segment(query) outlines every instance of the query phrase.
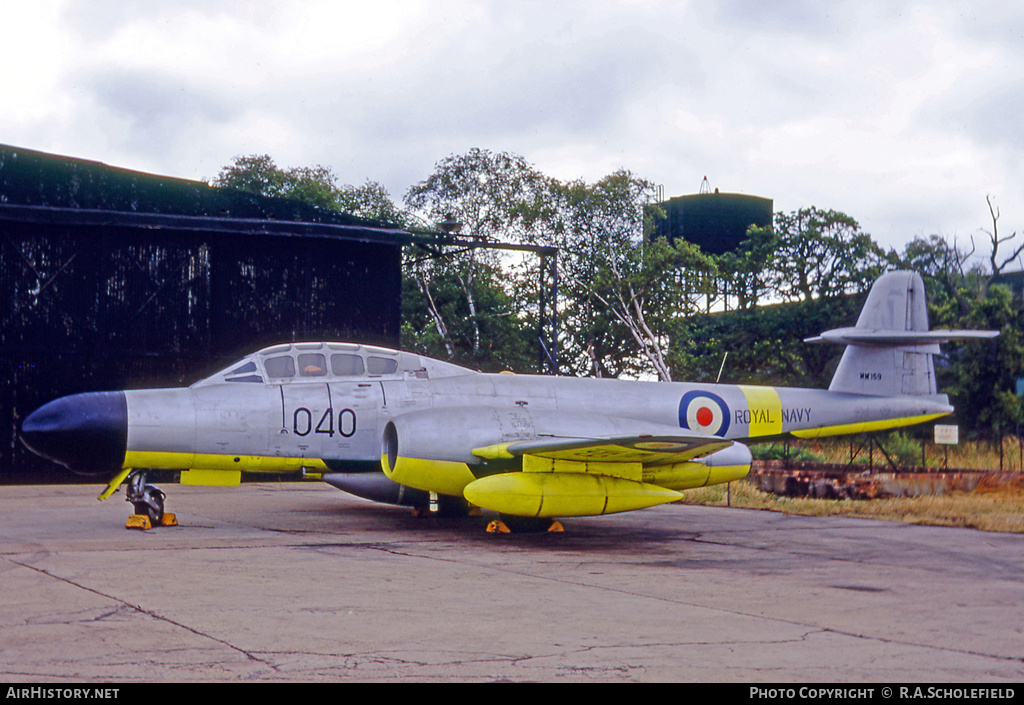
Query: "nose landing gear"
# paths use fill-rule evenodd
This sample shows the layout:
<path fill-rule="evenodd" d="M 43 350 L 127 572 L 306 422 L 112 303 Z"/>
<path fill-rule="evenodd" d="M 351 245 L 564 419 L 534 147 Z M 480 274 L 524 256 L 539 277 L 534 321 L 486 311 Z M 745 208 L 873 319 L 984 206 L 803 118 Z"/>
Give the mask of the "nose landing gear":
<path fill-rule="evenodd" d="M 144 471 L 133 471 L 129 478 L 126 489 L 126 500 L 134 506 L 134 514 L 130 516 L 126 524 L 126 528 L 136 528 L 146 530 L 158 525 L 167 526 L 177 526 L 175 514 L 165 512 L 164 507 L 166 495 L 162 490 L 155 486 L 146 483 L 146 476 Z"/>

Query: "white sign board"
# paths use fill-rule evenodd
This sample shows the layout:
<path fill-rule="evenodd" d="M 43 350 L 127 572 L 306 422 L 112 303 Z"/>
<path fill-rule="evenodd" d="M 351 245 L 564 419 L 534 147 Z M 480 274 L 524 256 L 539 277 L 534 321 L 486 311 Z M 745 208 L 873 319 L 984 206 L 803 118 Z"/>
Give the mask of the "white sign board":
<path fill-rule="evenodd" d="M 959 440 L 958 425 L 944 425 L 936 424 L 934 427 L 934 442 L 937 444 L 957 445 Z"/>

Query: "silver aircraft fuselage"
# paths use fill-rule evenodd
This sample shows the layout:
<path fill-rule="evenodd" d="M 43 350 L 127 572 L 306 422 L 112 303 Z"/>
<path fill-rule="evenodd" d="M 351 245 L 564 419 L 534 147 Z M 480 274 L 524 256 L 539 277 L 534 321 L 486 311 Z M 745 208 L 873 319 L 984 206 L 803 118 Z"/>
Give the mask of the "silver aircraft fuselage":
<path fill-rule="evenodd" d="M 828 331 L 812 341 L 847 345 L 828 390 L 758 386 L 652 382 L 482 373 L 412 353 L 348 343 L 316 342 L 276 345 L 254 353 L 187 388 L 90 393 L 61 398 L 39 408 L 22 423 L 22 440 L 38 453 L 81 472 L 114 473 L 107 495 L 134 469 L 180 469 L 183 484 L 237 484 L 242 473 L 305 472 L 359 495 L 394 503 L 422 502 L 426 492 L 449 496 L 511 516 L 545 517 L 589 515 L 637 509 L 679 499 L 681 490 L 739 479 L 748 473 L 752 456 L 744 443 L 792 436 L 802 438 L 876 431 L 925 422 L 953 412 L 946 396 L 936 393 L 933 358 L 941 341 L 995 336 L 986 331 L 929 331 L 922 279 L 912 272 L 891 272 L 875 281 L 856 326 Z"/>
<path fill-rule="evenodd" d="M 239 363 L 188 388 L 125 391 L 128 419 L 125 467 L 278 472 L 301 469 L 325 471 L 380 464 L 382 431 L 389 420 L 414 412 L 433 410 L 437 423 L 423 434 L 435 433 L 436 442 L 423 449 L 432 459 L 472 463 L 479 460 L 470 451 L 482 446 L 564 431 L 551 427 L 552 417 L 617 419 L 625 429 L 631 425 L 690 430 L 741 442 L 791 436 L 805 437 L 877 430 L 922 422 L 953 411 L 945 397 L 873 397 L 809 389 L 588 379 L 525 375 L 481 373 L 408 353 L 336 343 L 314 343 L 274 347 L 249 356 Z M 326 368 L 304 373 L 296 359 L 322 356 L 329 367 L 331 356 L 359 357 L 365 362 L 362 374 L 334 375 Z M 270 376 L 265 369 L 286 359 L 296 361 L 290 377 Z M 373 375 L 364 370 L 371 359 L 391 362 Z M 256 373 L 234 373 L 253 364 Z"/>

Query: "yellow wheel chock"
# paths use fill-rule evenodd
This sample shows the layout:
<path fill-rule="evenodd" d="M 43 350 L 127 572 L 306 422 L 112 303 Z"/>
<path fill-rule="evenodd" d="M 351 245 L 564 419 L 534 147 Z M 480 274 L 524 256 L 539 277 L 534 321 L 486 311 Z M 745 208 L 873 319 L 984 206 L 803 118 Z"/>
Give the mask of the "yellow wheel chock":
<path fill-rule="evenodd" d="M 125 527 L 131 529 L 149 530 L 152 526 L 151 522 L 148 516 L 143 514 L 134 514 L 129 516 Z"/>
<path fill-rule="evenodd" d="M 494 520 L 489 523 L 486 529 L 486 533 L 503 533 L 507 534 L 512 532 L 508 525 L 504 522 L 500 520 Z M 554 519 L 546 530 L 549 533 L 564 533 L 564 528 L 560 521 Z"/>
<path fill-rule="evenodd" d="M 142 514 L 134 514 L 129 516 L 126 524 L 126 528 L 131 529 L 148 530 L 152 528 L 152 523 L 148 515 Z M 177 526 L 176 515 L 173 513 L 165 512 L 162 517 L 160 523 L 161 526 Z"/>

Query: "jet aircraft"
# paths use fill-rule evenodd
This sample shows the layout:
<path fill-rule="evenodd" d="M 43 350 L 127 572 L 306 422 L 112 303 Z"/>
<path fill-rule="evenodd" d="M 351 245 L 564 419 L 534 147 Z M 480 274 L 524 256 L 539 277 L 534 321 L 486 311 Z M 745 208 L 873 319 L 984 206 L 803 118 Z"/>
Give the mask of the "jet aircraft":
<path fill-rule="evenodd" d="M 149 469 L 179 470 L 182 484 L 238 484 L 242 473 L 314 473 L 330 484 L 360 497 L 393 504 L 423 507 L 433 500 L 443 508 L 481 507 L 509 519 L 544 520 L 636 510 L 680 499 L 687 489 L 737 480 L 748 474 L 752 456 L 745 443 L 787 437 L 804 438 L 875 431 L 928 422 L 953 412 L 946 395 L 937 394 L 933 361 L 942 340 L 993 337 L 997 332 L 929 330 L 923 280 L 914 272 L 890 272 L 875 281 L 855 326 L 828 331 L 808 341 L 847 345 L 828 390 L 739 385 L 672 383 L 483 373 L 415 354 L 351 343 L 317 342 L 283 344 L 265 348 L 186 388 L 94 392 L 63 397 L 42 406 L 23 421 L 21 438 L 31 450 L 80 473 L 113 476 L 100 498 L 108 497 L 128 478 L 127 500 L 158 523 L 163 513 L 164 493 L 144 481 Z"/>

